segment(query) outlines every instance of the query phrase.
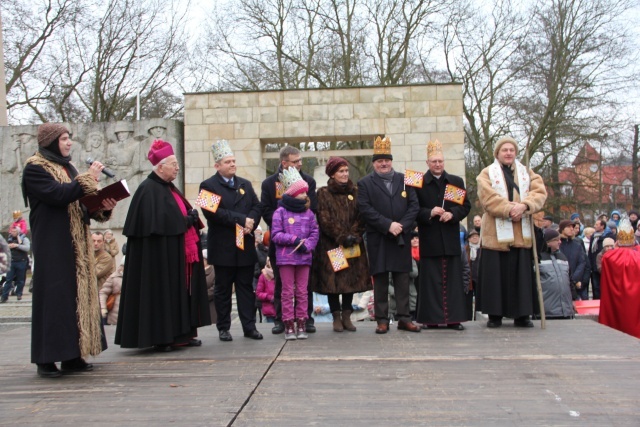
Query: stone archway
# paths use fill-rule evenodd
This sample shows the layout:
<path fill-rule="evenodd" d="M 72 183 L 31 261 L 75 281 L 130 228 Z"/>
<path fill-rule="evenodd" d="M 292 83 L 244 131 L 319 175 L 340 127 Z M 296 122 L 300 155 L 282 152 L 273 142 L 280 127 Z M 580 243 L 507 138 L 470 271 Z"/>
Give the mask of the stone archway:
<path fill-rule="evenodd" d="M 424 171 L 426 156 L 425 144 L 434 138 L 443 142 L 448 172 L 465 177 L 464 140 L 462 117 L 462 89 L 460 84 L 437 85 L 410 85 L 406 86 L 238 92 L 195 93 L 185 94 L 185 130 L 184 135 L 185 193 L 188 199 L 195 200 L 201 182 L 216 172 L 210 147 L 216 139 L 225 139 L 229 141 L 237 160 L 238 175 L 250 180 L 259 194 L 261 181 L 266 177 L 266 159 L 274 157 L 274 153 L 265 153 L 264 146 L 270 143 L 373 139 L 376 135 L 387 135 L 391 138 L 394 168 L 399 171 L 410 169 Z M 371 148 L 356 152 L 326 152 L 321 155 L 371 155 Z"/>

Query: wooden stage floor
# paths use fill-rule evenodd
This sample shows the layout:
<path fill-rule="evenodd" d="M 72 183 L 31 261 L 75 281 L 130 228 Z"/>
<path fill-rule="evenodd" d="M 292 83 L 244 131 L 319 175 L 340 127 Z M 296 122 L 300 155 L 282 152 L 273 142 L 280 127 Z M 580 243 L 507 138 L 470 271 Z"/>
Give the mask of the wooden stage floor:
<path fill-rule="evenodd" d="M 0 425 L 15 426 L 43 425 L 94 426 L 164 425 L 193 426 L 374 426 L 417 425 L 450 426 L 466 425 L 515 426 L 553 425 L 562 426 L 640 426 L 640 340 L 588 320 L 547 321 L 547 329 L 516 329 L 508 322 L 500 330 L 487 329 L 482 322 L 467 323 L 466 331 L 424 330 L 420 334 L 396 331 L 395 324 L 387 335 L 375 335 L 373 322 L 359 323 L 357 332 L 334 333 L 328 323 L 318 324 L 318 332 L 305 341 L 284 342 L 283 336 L 272 336 L 269 324 L 257 325 L 266 338 L 261 342 L 244 338 L 237 324 L 232 328 L 233 342 L 219 342 L 215 326 L 201 329 L 202 348 L 183 348 L 170 353 L 119 349 L 114 345 L 93 361 L 96 369 L 91 373 L 69 375 L 56 379 L 41 379 L 36 376 L 35 366 L 29 363 L 30 326 L 0 327 L 1 353 Z M 114 326 L 106 329 L 112 344 Z"/>

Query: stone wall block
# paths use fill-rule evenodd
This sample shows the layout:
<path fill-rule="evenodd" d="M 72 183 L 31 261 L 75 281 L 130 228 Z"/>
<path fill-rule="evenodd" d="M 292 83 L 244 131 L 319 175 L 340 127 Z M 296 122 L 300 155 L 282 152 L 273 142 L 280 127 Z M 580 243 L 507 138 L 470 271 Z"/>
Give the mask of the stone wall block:
<path fill-rule="evenodd" d="M 426 101 L 410 101 L 405 103 L 405 117 L 425 117 L 430 115 L 430 103 Z"/>
<path fill-rule="evenodd" d="M 353 118 L 364 119 L 374 119 L 380 117 L 380 109 L 378 103 L 366 103 L 364 104 L 354 104 L 353 113 Z"/>
<path fill-rule="evenodd" d="M 333 100 L 334 104 L 353 104 L 361 102 L 360 99 L 360 90 L 356 88 L 351 89 L 334 89 Z"/>
<path fill-rule="evenodd" d="M 308 137 L 309 131 L 310 125 L 309 127 L 309 122 L 299 121 L 294 121 L 290 122 L 284 122 L 284 138 L 293 138 L 298 140 L 302 137 Z"/>
<path fill-rule="evenodd" d="M 363 135 L 384 135 L 386 132 L 385 123 L 385 119 L 378 118 L 376 119 L 364 119 L 360 120 L 360 128 Z"/>
<path fill-rule="evenodd" d="M 379 103 L 385 101 L 385 95 L 384 88 L 379 87 L 377 88 L 359 88 L 360 94 L 360 103 Z"/>
<path fill-rule="evenodd" d="M 251 166 L 256 167 L 262 165 L 262 158 L 260 150 L 240 150 L 235 152 L 234 152 L 236 160 L 237 165 L 241 166 L 244 168 Z"/>
<path fill-rule="evenodd" d="M 380 112 L 380 117 L 385 118 L 399 118 L 405 116 L 405 108 L 403 102 L 383 102 L 379 104 Z"/>
<path fill-rule="evenodd" d="M 283 105 L 287 106 L 298 105 L 305 105 L 309 104 L 309 90 L 294 90 L 292 91 L 287 91 L 283 92 Z"/>
<path fill-rule="evenodd" d="M 426 133 L 435 132 L 438 130 L 437 125 L 437 119 L 434 117 L 413 117 L 409 120 L 411 120 L 411 131 L 415 133 Z"/>
<path fill-rule="evenodd" d="M 189 95 L 185 95 L 185 111 L 193 109 L 203 109 L 209 107 L 208 102 L 208 94 L 191 94 Z"/>
<path fill-rule="evenodd" d="M 197 184 L 201 183 L 205 178 L 204 173 L 205 167 L 209 166 L 208 164 L 203 167 L 195 167 L 185 163 L 185 183 L 188 184 L 192 183 Z M 204 158 L 208 160 L 208 156 Z"/>
<path fill-rule="evenodd" d="M 203 124 L 213 124 L 228 123 L 228 115 L 227 117 L 228 109 L 226 108 L 217 108 L 213 109 L 203 109 Z"/>
<path fill-rule="evenodd" d="M 199 125 L 203 124 L 203 109 L 186 109 L 184 113 L 184 119 L 185 125 Z"/>
<path fill-rule="evenodd" d="M 303 121 L 303 109 L 301 105 L 295 105 L 291 106 L 286 106 L 278 107 L 278 121 L 283 122 Z"/>
<path fill-rule="evenodd" d="M 410 88 L 405 86 L 404 87 L 384 87 L 385 95 L 385 101 L 389 102 L 400 101 L 408 101 L 411 99 L 411 95 Z"/>
<path fill-rule="evenodd" d="M 334 120 L 348 120 L 354 118 L 353 109 L 353 104 L 337 104 L 333 106 L 334 110 L 333 114 Z"/>
<path fill-rule="evenodd" d="M 437 132 L 454 132 L 463 130 L 462 117 L 460 116 L 446 116 L 444 117 L 437 117 Z"/>
<path fill-rule="evenodd" d="M 405 134 L 411 132 L 411 123 L 409 118 L 388 118 L 384 120 L 386 121 L 385 126 L 387 132 L 392 134 L 396 133 L 400 133 Z"/>
<path fill-rule="evenodd" d="M 185 127 L 185 141 L 196 140 L 209 140 L 209 126 L 205 125 L 191 125 Z"/>
<path fill-rule="evenodd" d="M 231 142 L 231 147 L 234 152 L 239 151 L 247 151 L 245 150 L 254 151 L 261 151 L 261 146 L 260 139 L 256 138 L 244 138 L 242 139 L 236 139 Z"/>
<path fill-rule="evenodd" d="M 308 121 L 333 120 L 333 107 L 330 105 L 306 105 L 302 107 L 303 109 L 303 120 Z"/>
<path fill-rule="evenodd" d="M 253 107 L 253 119 L 260 123 L 267 122 L 278 122 L 278 107 L 272 106 L 274 107 Z"/>
<path fill-rule="evenodd" d="M 410 88 L 411 96 L 411 101 L 429 101 L 437 99 L 437 86 L 414 86 Z"/>
<path fill-rule="evenodd" d="M 213 124 L 209 126 L 209 138 L 206 138 L 212 142 L 220 139 L 224 139 L 229 140 L 234 139 L 234 124 Z"/>
<path fill-rule="evenodd" d="M 218 108 L 230 108 L 234 106 L 234 93 L 210 93 L 209 98 L 208 107 L 213 109 Z"/>
<path fill-rule="evenodd" d="M 462 91 L 462 85 L 436 85 L 437 95 L 437 100 L 462 100 L 463 96 Z"/>
<path fill-rule="evenodd" d="M 240 108 L 249 108 L 258 105 L 259 101 L 259 92 L 239 92 L 234 94 L 233 101 L 233 107 Z"/>
<path fill-rule="evenodd" d="M 248 123 L 253 122 L 253 108 L 229 108 L 227 111 L 227 117 L 228 123 Z"/>
<path fill-rule="evenodd" d="M 309 90 L 309 105 L 328 104 L 333 104 L 333 89 L 322 89 L 320 90 Z"/>
<path fill-rule="evenodd" d="M 280 91 L 271 91 L 267 92 L 262 92 L 258 93 L 258 105 L 262 107 L 275 107 L 279 106 L 284 105 L 284 92 Z"/>
<path fill-rule="evenodd" d="M 336 135 L 342 136 L 346 139 L 358 139 L 361 135 L 360 120 L 357 120 L 335 120 L 335 131 Z"/>
<path fill-rule="evenodd" d="M 463 114 L 462 103 L 457 100 L 440 100 L 436 101 L 430 101 L 430 111 L 432 116 L 458 116 Z"/>
<path fill-rule="evenodd" d="M 259 123 L 236 123 L 234 126 L 234 136 L 236 139 L 245 138 L 259 138 L 260 132 Z"/>
<path fill-rule="evenodd" d="M 334 139 L 334 135 L 336 135 L 335 128 L 335 121 L 331 120 L 326 120 L 322 121 L 309 121 L 309 136 L 312 138 L 330 139 Z"/>
<path fill-rule="evenodd" d="M 275 138 L 284 138 L 284 122 L 274 122 L 272 123 L 259 123 L 259 134 L 260 138 L 270 139 Z"/>
<path fill-rule="evenodd" d="M 184 163 L 185 169 L 196 168 L 201 168 L 209 166 L 209 151 L 190 151 L 185 153 L 185 161 Z"/>

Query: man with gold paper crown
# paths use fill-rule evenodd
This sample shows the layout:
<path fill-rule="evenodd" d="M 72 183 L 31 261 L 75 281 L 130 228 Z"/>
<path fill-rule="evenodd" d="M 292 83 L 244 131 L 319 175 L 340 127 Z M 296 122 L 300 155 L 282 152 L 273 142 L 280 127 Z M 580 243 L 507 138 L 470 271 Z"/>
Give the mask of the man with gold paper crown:
<path fill-rule="evenodd" d="M 640 248 L 636 243 L 633 229 L 629 220 L 625 218 L 620 221 L 617 237 L 618 249 L 607 251 L 602 258 L 601 291 L 599 322 L 603 324 L 636 337 L 640 339 Z"/>
<path fill-rule="evenodd" d="M 238 312 L 245 337 L 258 340 L 264 338 L 256 329 L 255 294 L 253 288 L 254 266 L 258 260 L 255 245 L 254 230 L 259 224 L 261 217 L 261 206 L 250 181 L 236 175 L 236 160 L 227 140 L 218 140 L 211 147 L 217 173 L 200 184 L 200 189 L 214 193 L 222 198 L 215 213 L 203 208 L 203 213 L 208 222 L 208 263 L 214 266 L 215 274 L 214 302 L 218 318 L 217 325 L 220 341 L 232 341 L 232 336 L 230 332 L 231 320 L 232 290 L 235 283 Z"/>
<path fill-rule="evenodd" d="M 377 324 L 376 333 L 387 334 L 389 327 L 388 298 L 389 274 L 392 273 L 395 292 L 398 329 L 413 332 L 420 332 L 420 327 L 412 322 L 410 317 L 409 274 L 412 269 L 411 246 L 411 233 L 419 208 L 417 198 L 413 187 L 404 186 L 404 174 L 395 172 L 392 166 L 391 142 L 387 136 L 383 139 L 377 137 L 374 143 L 373 167 L 374 171 L 359 181 L 357 198 L 359 210 L 366 225 L 366 244 L 369 261 L 370 272 L 374 280 L 374 296 L 375 316 Z"/>
<path fill-rule="evenodd" d="M 435 328 L 444 323 L 449 329 L 463 330 L 462 322 L 467 320 L 465 309 L 465 290 L 468 290 L 469 283 L 463 283 L 461 249 L 459 233 L 460 222 L 467 216 L 471 208 L 462 178 L 445 172 L 442 144 L 438 140 L 427 143 L 427 164 L 429 169 L 425 175 L 422 188 L 416 188 L 420 209 L 417 219 L 420 239 L 420 268 L 417 313 L 417 321 L 430 328 Z"/>

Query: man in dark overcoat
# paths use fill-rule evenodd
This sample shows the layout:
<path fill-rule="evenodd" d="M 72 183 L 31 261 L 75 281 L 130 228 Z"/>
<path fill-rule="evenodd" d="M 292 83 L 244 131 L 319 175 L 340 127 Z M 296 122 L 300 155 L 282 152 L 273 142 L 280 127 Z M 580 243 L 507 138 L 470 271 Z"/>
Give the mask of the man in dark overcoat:
<path fill-rule="evenodd" d="M 270 229 L 271 227 L 273 214 L 278 207 L 278 203 L 282 196 L 283 190 L 279 193 L 276 187 L 280 185 L 279 178 L 280 173 L 290 167 L 295 167 L 300 173 L 303 179 L 309 187 L 307 194 L 310 200 L 310 209 L 317 214 L 317 205 L 316 182 L 312 176 L 302 172 L 302 159 L 300 151 L 295 147 L 288 145 L 281 149 L 279 156 L 280 161 L 280 165 L 278 169 L 275 173 L 264 180 L 261 186 L 261 193 L 262 217 Z M 272 334 L 279 334 L 284 332 L 284 325 L 281 319 L 281 296 L 282 284 L 276 261 L 277 256 L 274 243 L 269 246 L 269 256 L 274 273 L 275 282 L 274 301 L 274 305 L 276 309 L 276 316 L 272 330 Z M 313 293 L 309 290 L 308 300 L 309 304 L 308 311 L 308 318 L 306 324 L 306 332 L 312 333 L 315 332 L 314 319 L 312 315 L 313 307 Z"/>
<path fill-rule="evenodd" d="M 469 283 L 463 283 L 460 236 L 460 223 L 468 214 L 471 207 L 467 197 L 463 196 L 462 204 L 449 200 L 445 200 L 445 190 L 448 184 L 466 192 L 464 182 L 461 177 L 446 173 L 444 165 L 444 157 L 441 144 L 438 140 L 427 143 L 427 164 L 429 169 L 425 175 L 422 188 L 416 188 L 420 209 L 417 220 L 420 240 L 420 270 L 417 312 L 417 321 L 431 328 L 436 328 L 441 324 L 446 324 L 449 329 L 463 330 L 462 322 L 467 320 L 465 309 L 465 287 L 468 292 Z"/>
<path fill-rule="evenodd" d="M 419 207 L 414 188 L 404 186 L 404 175 L 393 170 L 389 139 L 378 137 L 374 143 L 373 167 L 375 171 L 358 181 L 358 207 L 366 225 L 366 238 L 370 272 L 374 279 L 374 295 L 375 315 L 377 323 L 376 333 L 385 334 L 389 328 L 388 297 L 389 275 L 392 274 L 395 289 L 398 325 L 398 329 L 414 332 L 420 332 L 420 327 L 411 322 L 409 292 L 409 274 L 412 269 L 411 246 L 411 234 Z"/>
<path fill-rule="evenodd" d="M 212 147 L 215 164 L 216 174 L 201 183 L 200 188 L 219 195 L 222 199 L 215 213 L 207 210 L 202 211 L 208 222 L 207 244 L 208 248 L 208 263 L 214 266 L 215 274 L 214 302 L 217 314 L 217 327 L 221 341 L 233 341 L 229 331 L 231 323 L 232 290 L 235 283 L 238 312 L 245 338 L 262 339 L 262 335 L 255 328 L 256 317 L 255 296 L 252 284 L 255 263 L 258 261 L 253 232 L 260 222 L 262 208 L 250 181 L 236 175 L 236 162 L 227 140 L 221 140 L 214 143 Z M 243 250 L 237 243 L 237 224 L 242 227 Z"/>

